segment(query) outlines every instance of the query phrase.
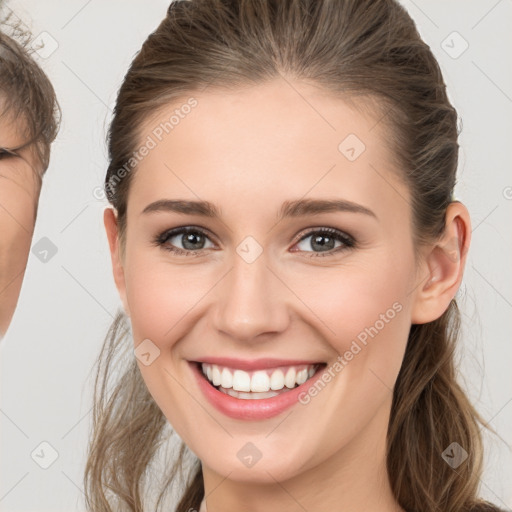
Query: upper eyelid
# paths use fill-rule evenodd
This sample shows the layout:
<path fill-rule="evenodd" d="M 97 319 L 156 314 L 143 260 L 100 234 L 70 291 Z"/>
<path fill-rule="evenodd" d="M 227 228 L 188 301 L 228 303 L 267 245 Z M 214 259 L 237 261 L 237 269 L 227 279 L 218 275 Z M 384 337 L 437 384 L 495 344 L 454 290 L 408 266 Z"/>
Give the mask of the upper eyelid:
<path fill-rule="evenodd" d="M 193 225 L 187 225 L 165 230 L 159 235 L 159 238 L 169 238 L 183 234 L 188 232 L 192 232 L 196 231 L 214 239 L 216 238 L 211 231 L 208 230 L 208 229 Z"/>
<path fill-rule="evenodd" d="M 304 238 L 310 236 L 315 233 L 320 232 L 325 232 L 329 234 L 335 234 L 340 236 L 343 238 L 347 238 L 351 240 L 355 240 L 353 236 L 346 232 L 342 230 L 325 226 L 319 227 L 307 228 L 299 233 L 293 240 L 294 243 L 300 241 Z"/>

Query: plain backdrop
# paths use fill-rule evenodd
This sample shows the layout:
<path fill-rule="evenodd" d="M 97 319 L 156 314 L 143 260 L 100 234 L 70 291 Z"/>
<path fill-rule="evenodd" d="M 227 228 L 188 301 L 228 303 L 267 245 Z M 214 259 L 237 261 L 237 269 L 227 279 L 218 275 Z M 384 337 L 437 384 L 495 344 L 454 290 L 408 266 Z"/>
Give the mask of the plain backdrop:
<path fill-rule="evenodd" d="M 52 242 L 55 254 L 45 262 L 31 252 L 17 311 L 7 335 L 1 343 L 0 462 L 0 511 L 84 511 L 82 478 L 90 420 L 92 380 L 90 373 L 112 318 L 121 305 L 114 285 L 102 213 L 107 204 L 99 193 L 107 166 L 105 136 L 119 86 L 135 53 L 165 15 L 168 0 L 69 0 L 65 1 L 13 0 L 6 3 L 45 45 L 37 58 L 55 86 L 63 114 L 62 127 L 52 150 L 51 165 L 44 180 L 33 244 Z M 460 365 L 464 385 L 482 415 L 502 438 L 485 434 L 486 459 L 481 488 L 482 496 L 504 508 L 512 508 L 512 319 L 512 239 L 510 226 L 512 219 L 512 109 L 511 36 L 512 8 L 511 0 L 403 0 L 423 36 L 440 62 L 452 101 L 462 120 L 460 164 L 456 196 L 466 204 L 472 216 L 473 238 L 464 280 L 459 296 L 464 315 L 463 336 L 459 347 Z"/>

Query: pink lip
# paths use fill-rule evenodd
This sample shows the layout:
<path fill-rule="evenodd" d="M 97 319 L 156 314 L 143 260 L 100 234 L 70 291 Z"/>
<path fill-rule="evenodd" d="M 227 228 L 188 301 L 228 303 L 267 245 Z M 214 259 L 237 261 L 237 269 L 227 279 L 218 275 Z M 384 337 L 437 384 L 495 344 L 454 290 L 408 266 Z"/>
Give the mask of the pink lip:
<path fill-rule="evenodd" d="M 291 360 L 268 358 L 245 360 L 234 358 L 206 357 L 196 362 L 203 363 L 216 364 L 216 365 L 248 371 L 278 367 L 283 366 L 293 366 L 318 364 L 320 361 Z"/>
<path fill-rule="evenodd" d="M 297 387 L 271 398 L 254 400 L 237 399 L 219 391 L 209 382 L 203 374 L 198 363 L 189 361 L 189 364 L 197 380 L 199 387 L 208 401 L 222 413 L 232 418 L 246 420 L 261 420 L 270 418 L 278 415 L 298 402 L 298 398 L 301 393 L 307 391 L 311 384 L 311 380 L 318 376 L 318 370 L 316 374 L 301 385 Z M 272 367 L 281 361 L 278 360 L 266 360 L 272 361 L 272 365 L 266 367 Z M 262 368 L 260 359 L 258 368 Z M 224 365 L 227 359 L 222 359 Z M 242 369 L 239 365 L 234 367 Z M 286 361 L 287 365 L 292 363 Z M 251 362 L 251 366 L 256 366 Z"/>

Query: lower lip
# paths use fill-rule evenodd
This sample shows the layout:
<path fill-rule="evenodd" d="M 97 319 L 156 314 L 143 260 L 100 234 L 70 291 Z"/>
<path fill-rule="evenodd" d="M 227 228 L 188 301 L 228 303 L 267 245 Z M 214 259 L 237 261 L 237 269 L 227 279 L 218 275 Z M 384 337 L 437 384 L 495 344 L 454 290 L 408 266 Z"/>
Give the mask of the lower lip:
<path fill-rule="evenodd" d="M 197 363 L 188 362 L 197 380 L 199 387 L 209 402 L 225 415 L 235 419 L 252 420 L 259 420 L 271 418 L 278 415 L 298 402 L 299 395 L 303 392 L 307 391 L 311 385 L 311 379 L 317 378 L 318 371 L 310 378 L 305 382 L 297 387 L 271 398 L 261 399 L 239 399 L 226 394 L 218 390 L 212 385 L 209 382 L 203 374 Z"/>

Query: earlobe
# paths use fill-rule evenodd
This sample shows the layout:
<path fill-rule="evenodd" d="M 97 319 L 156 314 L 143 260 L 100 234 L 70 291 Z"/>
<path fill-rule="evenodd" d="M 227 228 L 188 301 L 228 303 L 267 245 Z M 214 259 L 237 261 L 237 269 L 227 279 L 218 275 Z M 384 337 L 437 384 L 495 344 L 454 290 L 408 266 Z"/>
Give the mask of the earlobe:
<path fill-rule="evenodd" d="M 413 324 L 422 324 L 436 320 L 445 312 L 460 286 L 462 279 L 470 242 L 471 233 L 469 213 L 463 204 L 457 201 L 448 206 L 445 218 L 445 230 L 439 239 L 429 247 L 421 267 L 420 282 L 416 292 L 411 319 Z"/>
<path fill-rule="evenodd" d="M 114 280 L 126 314 L 130 317 L 130 313 L 126 297 L 126 287 L 123 263 L 121 255 L 120 246 L 118 226 L 116 213 L 113 208 L 106 208 L 104 212 L 104 224 L 109 245 L 111 257 Z"/>

